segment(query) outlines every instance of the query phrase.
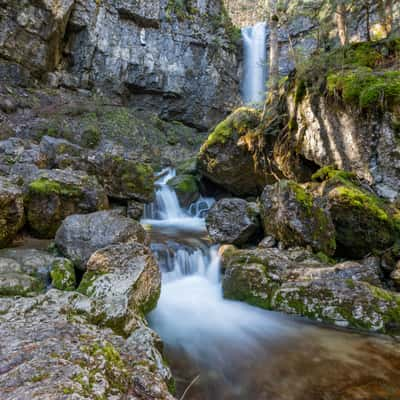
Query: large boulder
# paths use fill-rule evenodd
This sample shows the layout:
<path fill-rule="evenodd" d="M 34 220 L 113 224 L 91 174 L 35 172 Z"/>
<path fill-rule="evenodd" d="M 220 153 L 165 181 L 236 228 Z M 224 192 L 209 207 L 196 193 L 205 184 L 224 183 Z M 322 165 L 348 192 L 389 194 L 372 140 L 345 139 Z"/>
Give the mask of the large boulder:
<path fill-rule="evenodd" d="M 120 199 L 131 199 L 140 201 L 145 203 L 153 201 L 154 187 L 154 171 L 150 164 L 115 155 L 109 153 L 95 152 L 90 155 L 88 169 L 89 173 L 95 175 L 106 189 L 108 195 L 113 198 Z"/>
<path fill-rule="evenodd" d="M 172 380 L 170 371 L 163 360 L 159 337 L 142 322 L 129 338 L 125 339 L 108 329 L 104 329 L 89 321 L 82 315 L 77 315 L 71 305 L 78 301 L 91 301 L 81 294 L 61 291 L 53 289 L 34 298 L 2 299 L 0 307 L 0 334 L 2 339 L 0 345 L 0 354 L 7 356 L 0 358 L 0 386 L 2 390 L 1 400 L 22 399 L 42 400 L 71 399 L 104 399 L 143 398 L 144 391 L 146 398 L 157 400 L 174 400 L 167 387 Z"/>
<path fill-rule="evenodd" d="M 161 274 L 156 260 L 148 247 L 139 243 L 134 242 L 117 245 L 113 245 L 97 251 L 91 256 L 87 264 L 87 270 L 84 275 L 78 290 L 92 298 L 98 300 L 97 308 L 103 311 L 98 313 L 103 316 L 103 324 L 109 326 L 125 335 L 130 333 L 135 326 L 137 315 L 144 315 L 155 307 L 160 294 L 161 282 Z"/>
<path fill-rule="evenodd" d="M 203 145 L 198 156 L 198 169 L 205 177 L 222 187 L 229 192 L 238 196 L 254 195 L 260 193 L 265 184 L 265 177 L 258 172 L 249 143 L 251 143 L 253 134 L 260 121 L 259 113 L 255 110 L 247 108 L 239 108 L 218 125 Z"/>
<path fill-rule="evenodd" d="M 0 247 L 4 247 L 11 243 L 20 229 L 24 226 L 24 205 L 23 192 L 20 187 L 17 186 L 4 177 L 0 177 Z"/>
<path fill-rule="evenodd" d="M 282 180 L 273 185 L 266 186 L 261 197 L 261 218 L 266 235 L 272 235 L 286 246 L 310 246 L 317 252 L 322 252 L 328 255 L 333 255 L 336 249 L 335 236 L 335 229 L 329 213 L 317 203 L 312 194 L 308 192 L 301 186 L 292 181 Z"/>
<path fill-rule="evenodd" d="M 28 192 L 26 204 L 27 212 L 27 219 L 30 228 L 35 235 L 45 238 L 53 238 L 62 221 L 68 216 L 72 214 L 83 213 L 88 213 L 108 208 L 108 199 L 104 190 L 99 184 L 95 178 L 84 173 L 67 170 L 48 170 L 50 171 L 41 172 L 38 178 L 32 181 L 28 186 Z"/>
<path fill-rule="evenodd" d="M 372 258 L 365 259 L 362 263 L 348 262 L 332 265 L 323 262 L 310 253 L 302 249 L 294 249 L 283 251 L 276 248 L 267 249 L 239 250 L 230 248 L 223 254 L 223 266 L 226 270 L 223 280 L 223 289 L 225 298 L 240 300 L 267 309 L 305 316 L 311 319 L 328 322 L 339 326 L 354 327 L 383 333 L 400 331 L 400 295 L 382 288 L 379 273 L 379 260 Z"/>
<path fill-rule="evenodd" d="M 77 268 L 84 270 L 86 269 L 86 264 L 92 254 L 99 249 L 115 244 L 131 242 L 148 243 L 148 238 L 147 234 L 141 225 L 135 220 L 121 216 L 116 211 L 102 211 L 84 215 L 73 215 L 66 218 L 57 232 L 55 240 L 56 244 L 59 249 L 65 256 L 73 261 Z"/>
<path fill-rule="evenodd" d="M 208 213 L 206 219 L 207 230 L 213 242 L 224 244 L 233 244 L 239 246 L 250 242 L 260 234 L 261 227 L 258 207 L 253 203 L 249 203 L 243 199 L 233 198 L 226 198 L 215 203 Z"/>
<path fill-rule="evenodd" d="M 392 246 L 400 234 L 400 212 L 391 205 L 378 197 L 367 186 L 363 187 L 353 174 L 342 171 L 337 171 L 328 167 L 321 170 L 313 176 L 315 180 L 325 180 L 320 189 L 322 194 L 327 201 L 329 210 L 335 227 L 339 255 L 351 258 L 360 258 L 374 251 L 382 251 Z"/>

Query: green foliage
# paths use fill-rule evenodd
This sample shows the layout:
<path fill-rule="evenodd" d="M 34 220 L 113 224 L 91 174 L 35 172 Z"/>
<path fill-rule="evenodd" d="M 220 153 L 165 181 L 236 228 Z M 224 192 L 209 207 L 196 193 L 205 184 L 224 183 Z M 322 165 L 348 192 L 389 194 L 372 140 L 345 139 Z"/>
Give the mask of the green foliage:
<path fill-rule="evenodd" d="M 396 71 L 378 72 L 373 71 L 367 68 L 357 68 L 355 70 L 329 74 L 327 78 L 327 86 L 329 94 L 339 96 L 347 103 L 357 105 L 363 109 L 374 107 L 386 108 L 388 106 L 398 103 L 400 100 L 400 72 Z"/>
<path fill-rule="evenodd" d="M 175 15 L 179 21 L 184 21 L 185 19 L 189 19 L 199 11 L 194 5 L 192 0 L 168 0 L 166 8 L 166 15 L 169 20 L 172 18 L 172 15 Z"/>

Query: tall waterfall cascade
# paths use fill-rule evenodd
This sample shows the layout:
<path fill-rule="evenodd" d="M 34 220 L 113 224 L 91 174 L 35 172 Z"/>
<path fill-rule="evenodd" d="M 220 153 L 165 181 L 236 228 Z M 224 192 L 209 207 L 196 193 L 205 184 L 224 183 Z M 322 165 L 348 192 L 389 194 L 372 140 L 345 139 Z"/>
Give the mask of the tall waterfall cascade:
<path fill-rule="evenodd" d="M 267 28 L 266 23 L 261 22 L 251 27 L 246 27 L 242 29 L 242 35 L 244 47 L 244 73 L 242 85 L 242 95 L 244 103 L 256 105 L 262 103 L 265 99 L 267 75 L 267 51 L 266 40 Z"/>

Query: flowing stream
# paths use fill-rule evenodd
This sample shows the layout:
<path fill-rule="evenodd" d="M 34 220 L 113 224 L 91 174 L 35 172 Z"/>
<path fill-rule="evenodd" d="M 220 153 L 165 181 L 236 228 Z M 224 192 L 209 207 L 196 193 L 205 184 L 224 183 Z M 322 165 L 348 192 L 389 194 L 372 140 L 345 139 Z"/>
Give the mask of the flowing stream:
<path fill-rule="evenodd" d="M 162 292 L 157 308 L 149 316 L 149 324 L 161 335 L 166 347 L 166 354 L 176 379 L 178 399 L 189 386 L 184 400 L 343 400 L 347 399 L 372 400 L 400 400 L 400 345 L 392 338 L 365 335 L 315 325 L 302 320 L 263 310 L 238 302 L 223 300 L 218 248 L 207 243 L 204 215 L 213 203 L 212 199 L 201 199 L 186 210 L 180 208 L 176 193 L 166 184 L 175 172 L 169 168 L 161 172 L 158 179 L 155 202 L 147 207 L 142 223 L 152 234 L 152 247 L 159 261 L 162 271 Z"/>
<path fill-rule="evenodd" d="M 244 74 L 242 86 L 242 96 L 245 104 L 262 104 L 265 98 L 267 74 L 267 57 L 266 34 L 266 24 L 261 22 L 251 27 L 246 27 L 242 29 L 242 34 L 244 50 Z"/>

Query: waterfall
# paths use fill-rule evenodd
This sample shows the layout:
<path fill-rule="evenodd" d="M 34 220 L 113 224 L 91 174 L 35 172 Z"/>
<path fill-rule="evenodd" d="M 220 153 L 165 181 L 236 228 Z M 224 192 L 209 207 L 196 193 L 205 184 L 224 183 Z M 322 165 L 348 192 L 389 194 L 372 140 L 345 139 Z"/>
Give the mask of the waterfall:
<path fill-rule="evenodd" d="M 150 325 L 157 331 L 168 346 L 183 348 L 197 359 L 219 359 L 220 346 L 224 343 L 237 344 L 245 352 L 254 346 L 260 333 L 275 331 L 278 325 L 272 318 L 265 318 L 265 312 L 242 303 L 234 302 L 223 299 L 220 275 L 220 260 L 218 254 L 218 246 L 210 245 L 206 239 L 207 235 L 204 217 L 215 200 L 208 198 L 201 198 L 187 209 L 181 209 L 176 194 L 166 183 L 176 174 L 173 169 L 165 169 L 158 176 L 154 203 L 147 206 L 142 224 L 150 231 L 152 238 L 152 249 L 158 260 L 162 273 L 162 289 L 157 308 L 149 315 Z M 226 363 L 221 359 L 221 363 Z"/>
<path fill-rule="evenodd" d="M 267 64 L 266 33 L 266 23 L 257 23 L 255 26 L 243 28 L 242 30 L 242 34 L 244 46 L 244 77 L 242 85 L 242 91 L 243 101 L 247 104 L 253 104 L 262 103 L 265 98 L 267 73 Z"/>

